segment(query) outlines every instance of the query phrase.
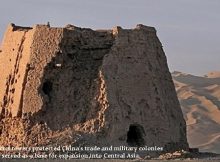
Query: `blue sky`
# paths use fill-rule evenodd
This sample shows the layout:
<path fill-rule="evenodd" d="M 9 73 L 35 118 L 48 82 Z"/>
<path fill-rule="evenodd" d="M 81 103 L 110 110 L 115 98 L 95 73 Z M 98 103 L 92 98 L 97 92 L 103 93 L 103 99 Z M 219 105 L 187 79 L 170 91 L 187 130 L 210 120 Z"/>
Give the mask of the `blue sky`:
<path fill-rule="evenodd" d="M 38 23 L 45 24 L 49 21 L 52 26 L 64 26 L 67 24 L 73 24 L 82 27 L 89 27 L 94 29 L 109 28 L 118 25 L 124 28 L 133 28 L 140 23 L 150 26 L 156 27 L 158 35 L 162 43 L 168 59 L 168 63 L 171 71 L 176 70 L 198 75 L 202 75 L 210 71 L 220 71 L 220 0 L 1 0 L 0 13 L 0 38 L 2 39 L 4 31 L 9 23 L 12 22 L 18 25 L 27 26 L 31 26 Z"/>

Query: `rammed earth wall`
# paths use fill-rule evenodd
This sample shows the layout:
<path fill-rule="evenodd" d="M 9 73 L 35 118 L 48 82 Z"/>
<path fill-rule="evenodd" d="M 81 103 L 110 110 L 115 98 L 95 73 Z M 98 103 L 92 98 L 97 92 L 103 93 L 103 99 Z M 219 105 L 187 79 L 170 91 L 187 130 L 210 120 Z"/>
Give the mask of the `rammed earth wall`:
<path fill-rule="evenodd" d="M 111 30 L 95 30 L 80 28 L 70 25 L 64 28 L 56 28 L 45 25 L 37 25 L 32 28 L 19 27 L 11 24 L 6 31 L 0 53 L 0 100 L 1 130 L 0 145 L 12 145 L 18 146 L 25 145 L 30 146 L 34 145 L 63 144 L 76 144 L 82 143 L 90 145 L 141 146 L 156 146 L 163 147 L 165 151 L 188 149 L 188 145 L 186 137 L 186 126 L 175 91 L 173 82 L 167 64 L 167 60 L 154 28 L 138 24 L 135 29 L 123 29 L 117 26 Z"/>

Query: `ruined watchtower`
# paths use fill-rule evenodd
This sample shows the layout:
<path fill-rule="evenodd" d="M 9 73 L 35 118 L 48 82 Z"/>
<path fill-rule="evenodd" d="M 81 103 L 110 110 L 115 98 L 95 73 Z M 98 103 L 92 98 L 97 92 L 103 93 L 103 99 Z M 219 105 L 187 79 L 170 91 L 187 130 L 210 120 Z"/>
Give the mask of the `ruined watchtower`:
<path fill-rule="evenodd" d="M 77 142 L 84 142 L 85 144 L 139 146 L 162 146 L 168 151 L 188 148 L 186 137 L 186 127 L 176 94 L 171 76 L 167 65 L 167 61 L 160 42 L 153 27 L 139 25 L 134 29 L 123 29 L 117 26 L 111 30 L 93 30 L 69 25 L 64 28 L 56 28 L 45 25 L 37 25 L 32 28 L 20 27 L 12 24 L 8 26 L 1 48 L 0 57 L 0 99 L 1 131 L 0 145 L 45 145 L 53 143 L 68 144 L 73 144 Z"/>

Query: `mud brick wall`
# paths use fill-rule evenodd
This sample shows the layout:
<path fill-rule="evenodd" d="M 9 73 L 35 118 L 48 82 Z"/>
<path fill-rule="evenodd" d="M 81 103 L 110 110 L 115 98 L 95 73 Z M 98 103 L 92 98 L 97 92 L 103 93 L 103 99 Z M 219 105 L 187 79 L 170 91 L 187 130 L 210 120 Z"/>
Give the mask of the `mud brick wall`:
<path fill-rule="evenodd" d="M 186 137 L 186 126 L 175 91 L 173 82 L 167 64 L 167 60 L 154 28 L 138 24 L 135 29 L 123 29 L 117 26 L 111 30 L 93 30 L 69 25 L 64 28 L 56 28 L 45 25 L 36 25 L 32 28 L 22 27 L 11 24 L 6 31 L 0 53 L 0 96 L 1 132 L 0 145 L 45 145 L 57 143 L 64 144 L 75 144 L 80 143 L 101 145 L 156 146 L 161 146 L 167 151 L 183 149 L 189 149 Z"/>

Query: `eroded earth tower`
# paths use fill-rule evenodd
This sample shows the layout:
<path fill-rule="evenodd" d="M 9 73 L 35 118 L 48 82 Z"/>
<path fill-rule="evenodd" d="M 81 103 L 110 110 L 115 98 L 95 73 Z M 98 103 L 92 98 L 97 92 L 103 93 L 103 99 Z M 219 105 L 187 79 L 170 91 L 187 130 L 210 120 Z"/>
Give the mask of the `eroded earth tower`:
<path fill-rule="evenodd" d="M 44 25 L 37 25 L 32 28 L 28 27 L 20 27 L 10 23 L 5 33 L 0 53 L 0 113 L 1 117 L 0 134 L 0 146 L 26 146 L 55 144 L 71 144 L 82 143 L 90 145 L 99 145 L 152 146 L 163 146 L 167 151 L 185 149 L 189 149 L 186 137 L 186 126 L 176 94 L 173 82 L 167 64 L 167 60 L 154 28 L 138 24 L 135 29 L 123 29 L 117 26 L 111 30 L 94 30 L 68 25 L 64 28 L 57 28 Z"/>

